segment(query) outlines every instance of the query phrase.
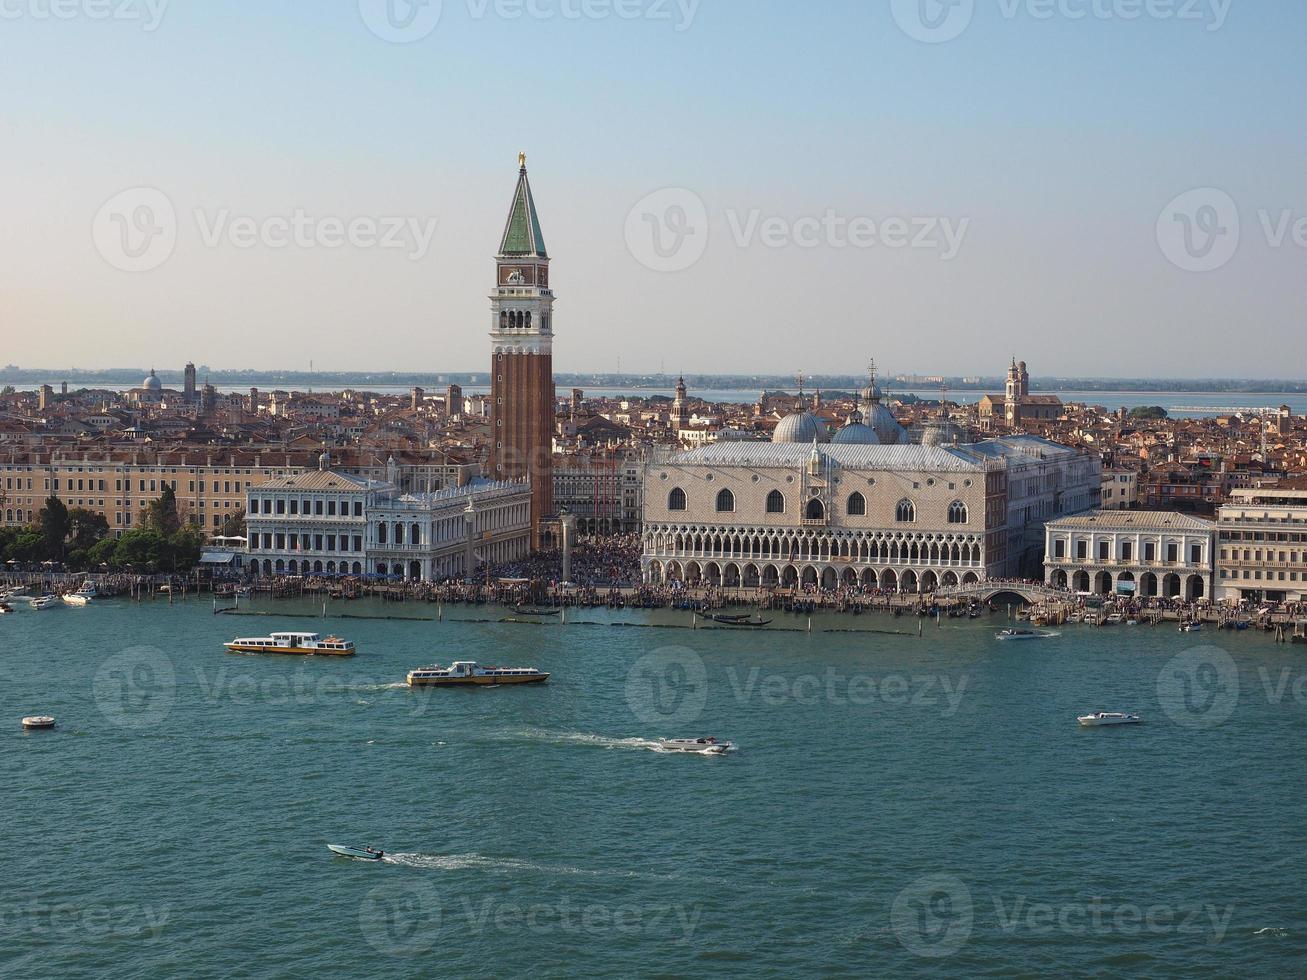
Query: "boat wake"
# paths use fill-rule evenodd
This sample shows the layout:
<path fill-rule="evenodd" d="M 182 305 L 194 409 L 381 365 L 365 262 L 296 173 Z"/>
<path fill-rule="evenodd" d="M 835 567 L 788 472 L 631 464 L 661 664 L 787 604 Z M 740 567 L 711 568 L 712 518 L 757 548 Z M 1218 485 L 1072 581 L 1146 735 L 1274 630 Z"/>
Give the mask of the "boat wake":
<path fill-rule="evenodd" d="M 587 733 L 557 732 L 535 729 L 528 729 L 504 733 L 501 737 L 507 740 L 522 740 L 537 741 L 559 745 L 582 745 L 611 750 L 633 750 L 640 751 L 661 750 L 662 746 L 658 741 L 639 737 L 619 738 Z"/>
<path fill-rule="evenodd" d="M 408 868 L 438 871 L 476 870 L 500 874 L 512 874 L 533 873 L 537 874 L 600 877 L 640 877 L 639 872 L 590 870 L 566 866 L 553 866 L 519 859 L 491 857 L 475 853 L 451 855 L 433 855 L 417 853 L 392 853 L 385 856 L 382 862 Z"/>
<path fill-rule="evenodd" d="M 1288 935 L 1288 930 L 1283 928 L 1273 927 L 1263 927 L 1253 932 L 1253 936 L 1263 936 L 1271 938 L 1286 938 Z"/>

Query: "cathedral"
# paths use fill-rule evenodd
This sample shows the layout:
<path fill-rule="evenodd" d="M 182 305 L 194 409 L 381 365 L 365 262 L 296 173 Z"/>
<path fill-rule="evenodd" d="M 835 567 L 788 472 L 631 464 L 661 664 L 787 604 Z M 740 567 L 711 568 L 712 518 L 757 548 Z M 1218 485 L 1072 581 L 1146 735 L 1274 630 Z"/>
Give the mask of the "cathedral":
<path fill-rule="evenodd" d="M 552 462 L 555 395 L 552 366 L 553 314 L 554 297 L 549 280 L 549 260 L 523 156 L 519 157 L 518 182 L 496 260 L 496 287 L 490 296 L 492 313 L 491 420 L 493 445 L 491 474 L 496 481 L 529 481 L 531 485 L 531 544 L 533 551 L 540 547 L 541 523 L 553 514 Z"/>

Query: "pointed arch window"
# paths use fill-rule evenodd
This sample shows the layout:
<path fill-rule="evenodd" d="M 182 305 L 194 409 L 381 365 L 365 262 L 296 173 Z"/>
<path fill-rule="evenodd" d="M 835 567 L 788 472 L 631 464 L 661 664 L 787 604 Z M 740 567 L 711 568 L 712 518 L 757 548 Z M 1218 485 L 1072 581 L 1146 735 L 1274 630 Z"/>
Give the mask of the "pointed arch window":
<path fill-rule="evenodd" d="M 733 513 L 735 510 L 735 499 L 733 493 L 728 489 L 722 489 L 717 496 L 716 505 L 716 511 L 719 513 Z"/>
<path fill-rule="evenodd" d="M 668 500 L 668 509 L 671 511 L 683 511 L 687 510 L 687 497 L 685 491 L 681 488 L 677 487 L 670 492 Z"/>
<path fill-rule="evenodd" d="M 778 490 L 773 490 L 768 494 L 766 505 L 766 512 L 769 514 L 783 514 L 785 511 L 785 499 L 783 494 Z"/>
<path fill-rule="evenodd" d="M 896 521 L 900 523 L 915 523 L 916 517 L 915 506 L 911 500 L 905 498 L 898 503 L 896 510 Z"/>
<path fill-rule="evenodd" d="M 859 492 L 855 492 L 849 496 L 847 503 L 846 511 L 849 516 L 866 516 L 866 501 L 864 496 Z"/>
<path fill-rule="evenodd" d="M 950 504 L 948 512 L 948 522 L 951 524 L 964 524 L 968 523 L 968 511 L 966 505 L 960 501 L 955 501 Z"/>
<path fill-rule="evenodd" d="M 825 510 L 824 505 L 820 499 L 815 498 L 809 501 L 805 510 L 805 518 L 808 520 L 819 521 L 825 519 Z"/>

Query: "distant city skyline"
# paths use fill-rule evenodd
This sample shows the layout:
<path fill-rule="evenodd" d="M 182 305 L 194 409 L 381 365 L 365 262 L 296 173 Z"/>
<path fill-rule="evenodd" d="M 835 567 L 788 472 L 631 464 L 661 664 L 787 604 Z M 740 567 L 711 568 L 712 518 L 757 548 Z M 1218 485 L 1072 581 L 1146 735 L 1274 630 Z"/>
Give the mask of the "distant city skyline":
<path fill-rule="evenodd" d="M 553 259 L 557 307 L 555 366 L 560 372 L 781 373 L 794 364 L 814 374 L 845 374 L 874 356 L 892 372 L 995 376 L 1014 353 L 1039 377 L 1274 377 L 1307 360 L 1299 306 L 1307 237 L 1299 99 L 1307 9 L 1204 2 L 1184 5 L 965 3 L 966 18 L 913 23 L 914 4 L 834 1 L 802 11 L 778 1 L 597 5 L 443 3 L 404 26 L 385 20 L 372 0 L 314 9 L 141 3 L 114 6 L 139 16 L 45 16 L 34 2 L 6 14 L 0 73 L 7 92 L 0 302 L 7 360 L 32 365 L 74 359 L 81 365 L 208 363 L 325 370 L 464 369 L 481 364 L 488 339 L 495 251 L 520 150 L 526 152 Z M 503 68 L 508 50 L 533 53 L 530 90 Z"/>

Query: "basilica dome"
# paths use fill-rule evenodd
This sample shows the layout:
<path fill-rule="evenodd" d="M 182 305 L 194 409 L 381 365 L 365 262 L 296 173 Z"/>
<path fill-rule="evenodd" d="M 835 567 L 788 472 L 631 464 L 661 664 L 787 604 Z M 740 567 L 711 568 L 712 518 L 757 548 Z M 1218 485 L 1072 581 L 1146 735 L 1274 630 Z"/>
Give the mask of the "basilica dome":
<path fill-rule="evenodd" d="M 772 438 L 772 443 L 788 443 L 809 444 L 822 440 L 824 435 L 824 425 L 810 413 L 802 412 L 788 415 L 777 425 Z"/>
<path fill-rule="evenodd" d="M 153 368 L 148 376 L 143 380 L 142 387 L 147 390 L 154 391 L 160 391 L 162 386 Z"/>
<path fill-rule="evenodd" d="M 837 432 L 832 439 L 832 444 L 841 445 L 875 445 L 880 444 L 880 440 L 875 430 L 865 424 L 861 412 L 855 410 L 849 417 L 846 425 Z"/>

